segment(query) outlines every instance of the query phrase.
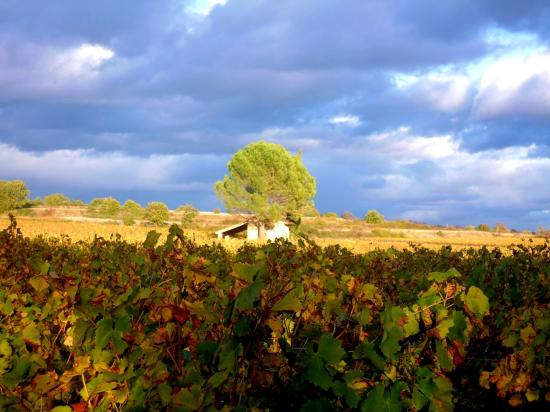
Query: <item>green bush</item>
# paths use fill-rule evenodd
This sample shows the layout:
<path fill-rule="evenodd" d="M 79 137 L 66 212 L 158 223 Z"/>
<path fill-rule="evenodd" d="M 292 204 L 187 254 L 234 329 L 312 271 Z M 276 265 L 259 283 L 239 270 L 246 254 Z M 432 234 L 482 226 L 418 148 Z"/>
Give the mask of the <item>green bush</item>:
<path fill-rule="evenodd" d="M 30 192 L 23 181 L 17 180 L 11 181 L 0 181 L 0 213 L 19 208 L 24 207 L 27 203 Z"/>
<path fill-rule="evenodd" d="M 143 218 L 144 210 L 140 204 L 130 199 L 126 201 L 123 205 L 120 210 L 123 219 L 130 219 L 133 220 Z"/>
<path fill-rule="evenodd" d="M 188 227 L 198 215 L 199 211 L 194 207 L 190 204 L 180 205 L 176 210 L 176 212 L 178 212 L 180 216 L 180 221 L 182 226 L 184 227 Z"/>
<path fill-rule="evenodd" d="M 372 209 L 374 210 L 369 210 L 365 216 L 364 217 L 365 222 L 370 224 L 374 224 L 381 223 L 384 221 L 384 217 L 381 213 L 376 210 Z"/>
<path fill-rule="evenodd" d="M 27 206 L 30 207 L 44 206 L 44 202 L 42 198 L 40 197 L 35 197 L 37 198 L 32 199 L 27 202 Z"/>
<path fill-rule="evenodd" d="M 170 216 L 168 207 L 164 203 L 160 202 L 150 202 L 147 206 L 145 213 L 145 219 L 151 223 L 157 226 L 164 225 L 168 221 Z"/>
<path fill-rule="evenodd" d="M 120 203 L 115 199 L 111 197 L 105 198 L 94 198 L 90 203 L 87 210 L 89 215 L 93 217 L 114 218 L 121 209 Z"/>
<path fill-rule="evenodd" d="M 477 230 L 479 231 L 483 231 L 488 232 L 490 231 L 490 229 L 489 225 L 485 224 L 480 224 L 477 226 Z"/>
<path fill-rule="evenodd" d="M 325 213 L 321 216 L 328 218 L 338 218 L 338 217 L 337 213 L 333 212 L 329 212 Z"/>
<path fill-rule="evenodd" d="M 494 228 L 494 232 L 499 233 L 509 233 L 510 231 L 510 229 L 503 223 L 497 223 Z"/>
<path fill-rule="evenodd" d="M 69 198 L 65 195 L 61 193 L 54 193 L 44 197 L 43 202 L 45 206 L 53 207 L 60 206 L 68 206 L 72 204 L 72 202 L 70 198 Z"/>

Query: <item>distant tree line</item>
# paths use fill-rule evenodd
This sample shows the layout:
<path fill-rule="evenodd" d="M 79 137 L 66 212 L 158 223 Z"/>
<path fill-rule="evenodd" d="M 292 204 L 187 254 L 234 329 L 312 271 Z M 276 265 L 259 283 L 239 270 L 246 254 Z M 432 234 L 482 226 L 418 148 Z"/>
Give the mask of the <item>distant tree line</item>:
<path fill-rule="evenodd" d="M 177 220 L 181 226 L 188 228 L 192 226 L 199 212 L 192 204 L 185 204 L 178 207 L 171 219 L 170 212 L 166 204 L 156 201 L 148 203 L 146 207 L 142 207 L 138 202 L 130 199 L 121 205 L 119 201 L 113 197 L 95 198 L 88 204 L 79 199 L 72 199 L 61 193 L 54 193 L 41 197 L 30 199 L 30 191 L 22 180 L 0 180 L 0 213 L 14 211 L 21 215 L 29 213 L 30 208 L 42 206 L 51 207 L 72 207 L 77 206 L 86 207 L 85 215 L 89 217 L 121 220 L 126 225 L 133 225 L 138 221 L 146 222 L 158 226 L 166 224 L 169 220 Z M 305 202 L 301 205 L 300 216 L 332 218 L 333 219 L 340 217 L 347 220 L 358 221 L 359 219 L 347 210 L 340 215 L 334 212 L 328 212 L 321 215 L 311 202 Z M 476 226 L 467 226 L 463 229 L 499 233 L 508 233 L 512 231 L 503 223 L 498 223 L 492 228 L 487 224 L 483 223 Z M 371 209 L 363 216 L 363 221 L 369 224 L 380 224 L 386 222 L 384 215 L 377 210 Z M 550 237 L 550 230 L 540 227 L 535 233 L 540 236 Z M 215 208 L 213 213 L 221 213 L 221 209 Z M 392 222 L 398 223 L 403 221 Z"/>
<path fill-rule="evenodd" d="M 133 225 L 139 220 L 158 226 L 166 224 L 171 218 L 169 209 L 166 204 L 157 201 L 148 203 L 147 207 L 142 207 L 139 203 L 131 199 L 126 201 L 122 206 L 117 199 L 111 197 L 95 198 L 88 204 L 80 200 L 72 199 L 61 193 L 54 193 L 41 198 L 29 199 L 30 191 L 22 180 L 14 180 L 8 181 L 0 180 L 0 213 L 13 212 L 20 214 L 26 214 L 31 208 L 43 206 L 50 207 L 62 207 L 77 206 L 86 207 L 85 216 L 96 218 L 119 219 L 126 225 Z M 190 204 L 184 204 L 176 209 L 175 217 L 183 227 L 190 227 L 200 212 Z"/>

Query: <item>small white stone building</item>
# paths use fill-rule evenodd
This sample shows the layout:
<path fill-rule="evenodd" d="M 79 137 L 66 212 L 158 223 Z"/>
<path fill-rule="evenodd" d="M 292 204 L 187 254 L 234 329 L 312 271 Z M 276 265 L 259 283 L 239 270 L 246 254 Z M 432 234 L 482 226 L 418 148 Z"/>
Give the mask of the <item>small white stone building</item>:
<path fill-rule="evenodd" d="M 277 238 L 289 239 L 290 235 L 290 231 L 288 225 L 283 221 L 277 221 L 272 228 L 267 229 L 261 225 L 260 227 L 250 222 L 244 222 L 221 229 L 215 232 L 218 238 L 221 239 L 234 236 L 238 234 L 246 231 L 246 236 L 247 240 L 256 240 L 260 238 L 260 234 L 265 231 L 264 236 L 266 240 L 274 240 Z"/>

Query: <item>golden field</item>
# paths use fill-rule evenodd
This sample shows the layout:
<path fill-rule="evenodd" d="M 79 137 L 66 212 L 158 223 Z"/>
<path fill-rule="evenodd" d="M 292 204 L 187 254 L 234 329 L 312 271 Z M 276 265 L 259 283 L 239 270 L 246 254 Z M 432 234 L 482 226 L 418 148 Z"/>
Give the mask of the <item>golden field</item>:
<path fill-rule="evenodd" d="M 333 231 L 333 236 L 329 237 L 322 236 L 322 232 L 309 236 L 321 246 L 337 244 L 359 253 L 377 249 L 383 249 L 394 247 L 399 249 L 410 247 L 411 243 L 438 250 L 441 246 L 450 245 L 456 248 L 479 247 L 483 246 L 494 247 L 505 247 L 515 244 L 541 244 L 545 242 L 544 238 L 523 234 L 498 234 L 483 232 L 459 230 L 409 229 L 387 229 L 380 231 L 351 232 L 346 237 L 346 231 L 340 227 L 340 231 Z M 73 241 L 90 241 L 96 236 L 107 238 L 118 234 L 125 240 L 131 242 L 142 242 L 150 230 L 156 230 L 166 235 L 168 227 L 158 228 L 143 225 L 125 226 L 121 224 L 104 222 L 88 221 L 72 221 L 37 218 L 17 217 L 17 224 L 25 236 L 34 237 L 39 236 L 54 237 L 67 236 Z M 191 230 L 184 230 L 187 236 L 199 243 L 207 243 L 218 242 L 211 228 L 196 227 Z M 245 243 L 245 239 L 227 239 L 220 242 L 231 250 L 235 250 Z M 0 228 L 5 228 L 9 223 L 9 218 L 0 217 Z M 304 231 L 314 223 L 304 221 Z M 378 232 L 384 236 L 377 237 Z M 337 222 L 332 224 L 338 226 Z"/>

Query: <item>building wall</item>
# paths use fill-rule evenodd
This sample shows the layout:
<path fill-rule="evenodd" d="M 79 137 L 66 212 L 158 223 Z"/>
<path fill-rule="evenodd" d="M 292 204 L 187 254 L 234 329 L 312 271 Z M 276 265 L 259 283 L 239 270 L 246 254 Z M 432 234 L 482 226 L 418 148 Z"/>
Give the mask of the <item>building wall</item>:
<path fill-rule="evenodd" d="M 288 227 L 284 222 L 280 221 L 276 222 L 273 228 L 266 231 L 266 239 L 270 240 L 274 240 L 277 238 L 289 239 L 290 233 L 290 231 Z"/>
<path fill-rule="evenodd" d="M 258 238 L 258 228 L 257 226 L 250 223 L 247 226 L 247 239 L 250 240 L 257 240 Z"/>

